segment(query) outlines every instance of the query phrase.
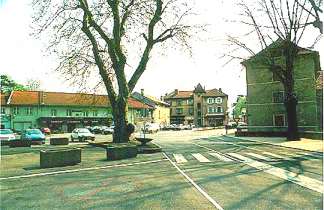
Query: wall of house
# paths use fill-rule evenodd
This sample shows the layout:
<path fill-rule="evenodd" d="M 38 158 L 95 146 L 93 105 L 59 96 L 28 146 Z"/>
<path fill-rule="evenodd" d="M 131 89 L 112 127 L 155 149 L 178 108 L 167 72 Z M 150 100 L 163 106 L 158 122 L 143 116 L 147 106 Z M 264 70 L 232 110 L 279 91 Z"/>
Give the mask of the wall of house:
<path fill-rule="evenodd" d="M 159 123 L 161 125 L 165 126 L 170 124 L 170 109 L 169 107 L 161 106 L 156 106 L 156 107 L 153 111 L 153 119 L 155 123 Z"/>
<path fill-rule="evenodd" d="M 286 131 L 287 122 L 286 111 L 283 102 L 279 103 L 275 103 L 273 100 L 273 92 L 282 91 L 284 90 L 283 85 L 278 81 L 273 81 L 272 74 L 266 67 L 256 63 L 250 63 L 246 65 L 247 81 L 247 111 L 249 130 L 252 131 Z M 318 65 L 315 63 L 314 54 L 305 54 L 299 56 L 295 63 L 295 69 L 294 73 L 295 83 L 295 92 L 298 98 L 297 113 L 298 123 L 300 131 L 316 131 L 320 128 L 318 117 L 319 112 L 317 106 L 315 84 L 315 71 Z M 278 115 L 281 114 L 285 116 L 285 126 L 274 126 L 274 114 Z"/>

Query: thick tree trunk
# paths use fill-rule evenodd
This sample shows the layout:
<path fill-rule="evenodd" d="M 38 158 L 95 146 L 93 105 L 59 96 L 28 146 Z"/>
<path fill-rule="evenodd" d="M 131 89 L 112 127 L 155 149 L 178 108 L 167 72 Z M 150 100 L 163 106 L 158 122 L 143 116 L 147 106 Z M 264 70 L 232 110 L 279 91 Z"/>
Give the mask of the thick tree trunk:
<path fill-rule="evenodd" d="M 298 101 L 297 96 L 294 92 L 294 76 L 293 72 L 294 68 L 294 61 L 297 54 L 297 49 L 295 45 L 290 41 L 288 40 L 286 43 L 284 50 L 286 63 L 285 81 L 284 85 L 285 89 L 285 104 L 287 116 L 288 129 L 287 130 L 287 140 L 291 141 L 292 140 L 299 140 L 298 126 L 297 121 L 298 123 L 297 116 L 297 107 Z"/>
<path fill-rule="evenodd" d="M 287 121 L 288 125 L 287 134 L 287 140 L 297 140 L 301 139 L 299 137 L 297 119 L 297 99 L 293 96 L 289 97 L 288 95 L 286 102 L 285 103 L 287 115 Z"/>
<path fill-rule="evenodd" d="M 114 122 L 115 126 L 113 136 L 113 142 L 116 143 L 127 143 L 129 140 L 129 135 L 127 131 L 127 113 L 128 109 L 127 104 L 127 99 L 125 98 L 120 98 L 122 99 L 118 99 L 116 105 L 112 107 Z"/>

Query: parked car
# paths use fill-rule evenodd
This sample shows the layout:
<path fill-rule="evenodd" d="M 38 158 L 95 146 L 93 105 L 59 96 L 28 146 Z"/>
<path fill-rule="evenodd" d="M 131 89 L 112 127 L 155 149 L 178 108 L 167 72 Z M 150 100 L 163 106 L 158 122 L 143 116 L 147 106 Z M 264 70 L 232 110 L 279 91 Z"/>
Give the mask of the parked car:
<path fill-rule="evenodd" d="M 101 126 L 95 126 L 91 128 L 91 133 L 98 134 L 102 133 L 102 131 Z"/>
<path fill-rule="evenodd" d="M 90 140 L 94 141 L 95 139 L 95 135 L 88 130 L 89 129 L 83 128 L 77 128 L 73 130 L 71 134 L 71 140 L 72 142 L 77 139 L 80 141 Z"/>
<path fill-rule="evenodd" d="M 23 131 L 20 138 L 22 140 L 29 140 L 40 143 L 44 144 L 45 142 L 45 135 L 38 129 L 27 129 Z"/>
<path fill-rule="evenodd" d="M 149 123 L 145 124 L 145 132 L 151 133 L 158 132 L 160 128 L 160 125 L 157 123 Z"/>
<path fill-rule="evenodd" d="M 110 126 L 110 127 L 107 126 L 103 126 L 102 129 L 102 134 L 107 135 L 108 134 L 112 134 L 114 131 L 114 126 Z"/>
<path fill-rule="evenodd" d="M 7 143 L 8 141 L 16 139 L 16 137 L 12 130 L 10 129 L 0 129 L 0 143 L 1 145 Z"/>
<path fill-rule="evenodd" d="M 42 132 L 43 133 L 46 135 L 50 135 L 51 133 L 51 132 L 50 128 L 42 128 L 40 129 Z"/>
<path fill-rule="evenodd" d="M 236 128 L 237 127 L 237 123 L 235 122 L 228 122 L 228 125 L 227 123 L 228 128 Z"/>

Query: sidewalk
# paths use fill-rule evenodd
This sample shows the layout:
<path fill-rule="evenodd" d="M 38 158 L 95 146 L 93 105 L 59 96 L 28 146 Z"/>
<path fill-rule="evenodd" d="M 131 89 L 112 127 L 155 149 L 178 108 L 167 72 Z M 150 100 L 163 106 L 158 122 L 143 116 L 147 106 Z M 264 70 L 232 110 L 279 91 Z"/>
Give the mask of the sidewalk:
<path fill-rule="evenodd" d="M 267 143 L 280 146 L 294 148 L 306 150 L 310 151 L 323 152 L 323 140 L 318 140 L 302 138 L 301 139 L 300 141 L 287 141 L 286 138 L 282 137 L 236 137 L 233 135 L 227 135 L 230 137 L 236 138 L 238 139 L 254 141 L 259 142 Z"/>

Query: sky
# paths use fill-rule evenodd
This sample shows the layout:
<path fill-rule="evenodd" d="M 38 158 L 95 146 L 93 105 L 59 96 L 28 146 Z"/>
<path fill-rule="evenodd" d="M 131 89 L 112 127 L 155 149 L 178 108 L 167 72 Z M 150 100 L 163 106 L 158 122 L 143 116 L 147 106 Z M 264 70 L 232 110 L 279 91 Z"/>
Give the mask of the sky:
<path fill-rule="evenodd" d="M 154 53 L 144 73 L 135 88 L 138 91 L 143 88 L 147 94 L 159 97 L 176 89 L 183 90 L 193 90 L 195 85 L 200 83 L 208 89 L 217 88 L 222 88 L 223 92 L 229 95 L 229 99 L 230 103 L 234 102 L 237 95 L 246 94 L 246 82 L 244 69 L 240 63 L 236 61 L 224 66 L 227 60 L 219 57 L 228 50 L 224 44 L 226 43 L 225 39 L 227 34 L 239 32 L 240 28 L 229 27 L 229 23 L 224 21 L 234 17 L 238 12 L 233 7 L 233 1 L 197 0 L 195 8 L 198 14 L 193 21 L 207 25 L 207 33 L 199 39 L 192 41 L 192 49 L 193 53 L 191 57 L 186 53 L 169 49 L 162 55 Z M 3 29 L 0 35 L 0 68 L 1 74 L 8 74 L 15 80 L 20 83 L 25 83 L 29 79 L 35 79 L 40 80 L 42 89 L 49 91 L 77 92 L 78 88 L 69 85 L 59 73 L 53 71 L 58 62 L 52 57 L 47 55 L 44 51 L 45 47 L 45 43 L 30 36 L 32 31 L 30 27 L 32 10 L 30 4 L 31 0 L 0 0 L 0 23 Z"/>

